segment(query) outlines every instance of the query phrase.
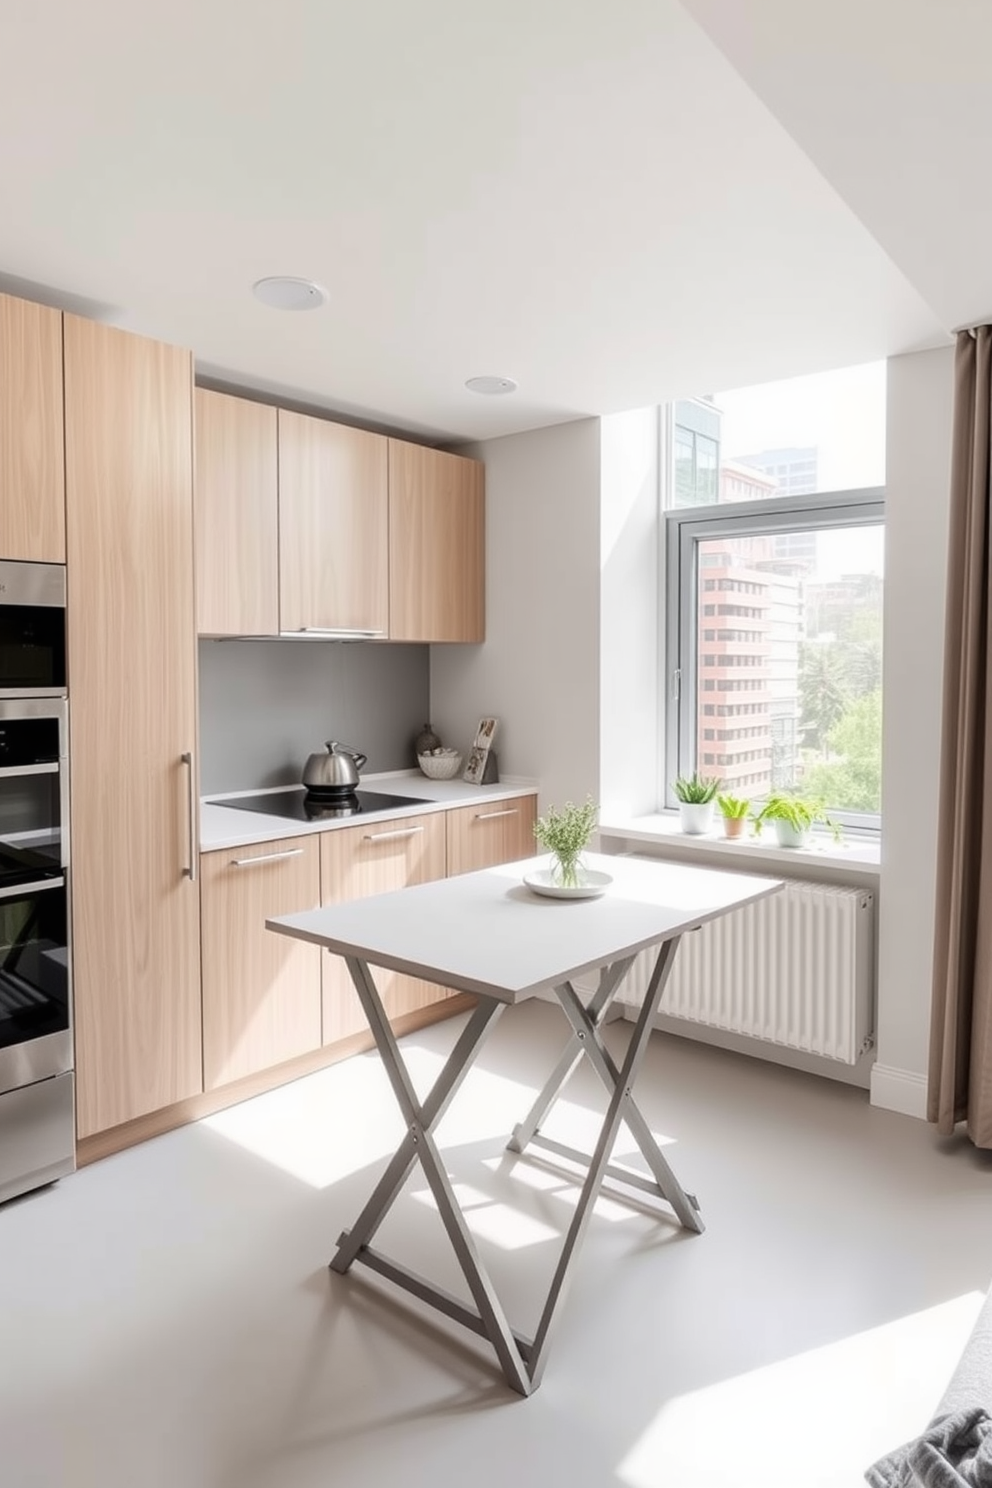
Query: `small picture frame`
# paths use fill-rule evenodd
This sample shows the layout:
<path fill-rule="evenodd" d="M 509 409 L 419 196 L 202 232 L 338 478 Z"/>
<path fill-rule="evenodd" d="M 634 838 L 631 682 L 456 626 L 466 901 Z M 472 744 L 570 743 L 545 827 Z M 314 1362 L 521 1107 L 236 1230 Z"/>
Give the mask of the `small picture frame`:
<path fill-rule="evenodd" d="M 496 778 L 495 765 L 495 755 L 491 750 L 498 723 L 497 718 L 487 717 L 480 719 L 462 778 L 468 783 L 477 784 L 486 783 Z"/>

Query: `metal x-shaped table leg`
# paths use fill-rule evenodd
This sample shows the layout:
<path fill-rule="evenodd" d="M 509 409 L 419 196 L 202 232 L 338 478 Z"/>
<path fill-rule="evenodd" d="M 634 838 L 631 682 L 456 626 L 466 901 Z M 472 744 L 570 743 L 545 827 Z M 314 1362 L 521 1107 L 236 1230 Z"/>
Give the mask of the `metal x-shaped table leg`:
<path fill-rule="evenodd" d="M 519 1151 L 529 1142 L 550 1148 L 586 1165 L 586 1174 L 533 1341 L 512 1330 L 457 1202 L 433 1135 L 504 1005 L 493 998 L 482 997 L 425 1100 L 418 1100 L 366 961 L 345 958 L 408 1130 L 352 1229 L 342 1232 L 331 1268 L 342 1273 L 358 1261 L 492 1343 L 510 1387 L 527 1396 L 540 1384 L 551 1338 L 596 1198 L 606 1177 L 614 1177 L 668 1200 L 687 1229 L 703 1230 L 694 1199 L 680 1188 L 632 1098 L 631 1092 L 678 942 L 675 938 L 662 946 L 622 1064 L 619 1069 L 601 1041 L 600 1026 L 632 957 L 604 968 L 596 995 L 585 1009 L 569 982 L 555 989 L 575 1034 L 526 1120 L 516 1130 L 509 1146 Z M 442 1289 L 371 1248 L 370 1242 L 416 1162 L 421 1164 L 475 1305 L 475 1311 Z M 593 1156 L 582 1155 L 540 1136 L 539 1125 L 583 1054 L 590 1059 L 611 1096 Z M 656 1183 L 609 1163 L 620 1123 L 626 1122 L 655 1176 Z"/>
<path fill-rule="evenodd" d="M 610 1095 L 616 1090 L 621 1074 L 602 1040 L 600 1032 L 613 999 L 634 958 L 629 958 L 602 969 L 599 987 L 586 1008 L 569 982 L 554 989 L 574 1033 L 528 1115 L 514 1130 L 508 1148 L 521 1153 L 530 1144 L 586 1166 L 591 1162 L 589 1156 L 544 1135 L 539 1128 L 581 1059 L 587 1056 Z M 621 1115 L 654 1176 L 654 1182 L 621 1165 L 608 1164 L 604 1175 L 667 1201 L 684 1227 L 698 1234 L 704 1230 L 695 1196 L 683 1191 L 627 1087 Z M 661 945 L 645 1000 L 651 1022 L 661 999 L 679 941 L 677 937 Z"/>
<path fill-rule="evenodd" d="M 426 1099 L 420 1102 L 411 1082 L 367 964 L 356 958 L 345 959 L 374 1036 L 383 1064 L 409 1130 L 351 1231 L 343 1231 L 330 1268 L 343 1274 L 356 1260 L 491 1342 L 509 1384 L 521 1394 L 529 1395 L 535 1386 L 530 1365 L 531 1341 L 512 1331 L 457 1202 L 432 1133 L 458 1089 L 504 1005 L 493 999 L 481 999 Z M 461 1301 L 373 1249 L 368 1244 L 390 1208 L 415 1162 L 419 1162 L 434 1196 L 440 1216 L 466 1280 L 477 1311 L 470 1310 Z"/>

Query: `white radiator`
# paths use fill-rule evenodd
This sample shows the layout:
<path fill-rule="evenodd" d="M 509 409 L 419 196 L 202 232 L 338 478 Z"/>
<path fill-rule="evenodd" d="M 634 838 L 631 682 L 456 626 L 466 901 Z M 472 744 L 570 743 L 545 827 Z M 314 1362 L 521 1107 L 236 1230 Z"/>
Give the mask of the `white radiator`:
<path fill-rule="evenodd" d="M 776 894 L 722 916 L 683 936 L 658 1012 L 852 1065 L 869 1045 L 873 1028 L 874 982 L 874 895 L 863 890 L 792 881 Z M 657 953 L 653 950 L 640 954 L 620 989 L 619 1001 L 640 1006 Z"/>

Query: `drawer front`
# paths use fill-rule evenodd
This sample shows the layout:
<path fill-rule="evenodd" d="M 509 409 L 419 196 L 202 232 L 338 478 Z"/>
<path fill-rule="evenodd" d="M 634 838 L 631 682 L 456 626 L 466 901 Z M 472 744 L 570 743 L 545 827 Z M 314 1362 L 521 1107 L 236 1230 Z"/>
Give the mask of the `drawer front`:
<path fill-rule="evenodd" d="M 534 856 L 537 848 L 533 833 L 536 816 L 536 796 L 529 795 L 515 798 L 485 802 L 447 812 L 447 849 L 448 877 Z"/>
<path fill-rule="evenodd" d="M 321 1045 L 320 949 L 265 930 L 266 917 L 302 911 L 319 905 L 319 846 L 314 837 L 298 837 L 202 855 L 201 867 L 203 1022 L 205 1088 L 209 1090 L 316 1049 Z"/>
<path fill-rule="evenodd" d="M 444 877 L 446 867 L 444 812 L 377 821 L 331 831 L 321 835 L 321 883 L 323 904 L 337 903 L 386 892 Z M 369 1028 L 343 959 L 328 952 L 323 954 L 323 1041 L 328 1045 Z M 374 979 L 390 1018 L 431 1005 L 451 994 L 431 983 L 381 968 L 373 968 Z"/>

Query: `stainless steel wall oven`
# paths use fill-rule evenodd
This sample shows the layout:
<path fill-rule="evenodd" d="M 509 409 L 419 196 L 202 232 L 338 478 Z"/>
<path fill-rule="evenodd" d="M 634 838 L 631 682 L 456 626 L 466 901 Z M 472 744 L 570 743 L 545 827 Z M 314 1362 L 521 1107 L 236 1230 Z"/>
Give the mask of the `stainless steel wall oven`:
<path fill-rule="evenodd" d="M 68 879 L 69 872 L 67 735 L 68 723 L 65 664 L 65 576 L 61 566 L 0 562 L 0 1203 L 70 1172 L 74 1166 L 74 1107 Z"/>

